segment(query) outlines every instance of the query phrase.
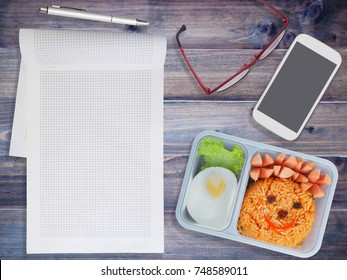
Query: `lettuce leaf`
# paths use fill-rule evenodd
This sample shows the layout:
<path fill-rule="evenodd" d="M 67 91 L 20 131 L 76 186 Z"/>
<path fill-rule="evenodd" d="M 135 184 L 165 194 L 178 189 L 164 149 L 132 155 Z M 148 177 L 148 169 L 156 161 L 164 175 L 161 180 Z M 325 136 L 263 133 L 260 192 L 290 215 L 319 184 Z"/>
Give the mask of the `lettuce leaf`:
<path fill-rule="evenodd" d="M 203 156 L 205 164 L 201 169 L 202 170 L 209 167 L 223 167 L 228 169 L 234 173 L 237 176 L 239 172 L 242 168 L 244 161 L 244 151 L 237 145 L 234 146 L 232 152 L 224 148 L 223 141 L 210 137 L 206 137 L 200 141 L 198 153 L 198 156 Z"/>

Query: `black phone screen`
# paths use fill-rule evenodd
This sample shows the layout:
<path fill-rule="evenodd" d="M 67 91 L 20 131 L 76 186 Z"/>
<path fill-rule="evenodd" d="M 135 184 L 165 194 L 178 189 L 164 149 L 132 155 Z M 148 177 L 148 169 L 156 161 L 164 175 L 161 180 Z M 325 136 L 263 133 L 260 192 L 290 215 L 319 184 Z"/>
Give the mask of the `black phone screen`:
<path fill-rule="evenodd" d="M 301 126 L 328 80 L 337 65 L 300 43 L 296 43 L 266 94 L 259 106 L 258 110 L 295 132 L 298 132 Z"/>

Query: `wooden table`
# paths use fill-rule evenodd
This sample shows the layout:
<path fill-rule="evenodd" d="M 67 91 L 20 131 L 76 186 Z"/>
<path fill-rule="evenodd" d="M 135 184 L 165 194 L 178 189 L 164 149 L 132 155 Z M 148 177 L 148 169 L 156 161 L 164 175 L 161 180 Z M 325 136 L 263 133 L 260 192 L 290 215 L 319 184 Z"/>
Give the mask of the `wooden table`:
<path fill-rule="evenodd" d="M 175 34 L 184 22 L 188 29 L 182 36 L 185 48 L 202 79 L 210 86 L 218 84 L 227 76 L 252 59 L 252 55 L 258 51 L 280 26 L 280 21 L 257 1 L 182 1 L 95 1 L 74 1 L 74 6 L 97 12 L 144 19 L 150 22 L 150 27 L 134 29 L 124 26 L 44 15 L 37 12 L 39 7 L 49 5 L 50 1 L 33 1 L 15 0 L 0 2 L 0 259 L 213 259 L 293 259 L 293 257 L 236 242 L 186 230 L 179 225 L 175 217 L 175 209 L 193 138 L 201 131 L 213 130 L 329 159 L 338 167 L 339 179 L 321 250 L 312 259 L 347 259 L 347 106 L 347 67 L 345 62 L 347 58 L 347 2 L 342 0 L 320 1 L 269 1 L 286 14 L 289 20 L 287 34 L 277 49 L 265 60 L 256 64 L 246 78 L 227 91 L 208 96 L 201 91 L 179 53 L 175 39 Z M 165 68 L 164 184 L 165 192 L 165 254 L 100 254 L 26 255 L 26 159 L 8 157 L 15 102 L 20 60 L 18 37 L 18 28 L 38 28 L 100 30 L 116 29 L 122 32 L 138 32 L 159 34 L 167 36 L 168 46 Z M 310 34 L 334 48 L 341 54 L 343 61 L 340 69 L 301 135 L 295 142 L 285 141 L 255 123 L 251 116 L 251 111 L 271 77 L 294 37 L 301 33 Z M 62 6 L 72 5 L 67 1 L 59 1 Z"/>

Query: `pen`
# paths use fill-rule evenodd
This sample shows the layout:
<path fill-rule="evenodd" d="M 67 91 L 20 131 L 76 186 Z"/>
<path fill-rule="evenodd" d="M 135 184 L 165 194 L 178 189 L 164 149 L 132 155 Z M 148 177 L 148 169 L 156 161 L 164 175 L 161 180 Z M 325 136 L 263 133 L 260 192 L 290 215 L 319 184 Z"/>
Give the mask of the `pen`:
<path fill-rule="evenodd" d="M 63 7 L 55 5 L 50 6 L 45 8 L 40 8 L 39 11 L 47 14 L 67 17 L 76 18 L 106 22 L 121 24 L 137 26 L 148 26 L 149 22 L 143 20 L 137 19 L 131 19 L 115 17 L 111 15 L 104 15 L 88 12 L 83 9 L 72 8 L 68 7 Z"/>

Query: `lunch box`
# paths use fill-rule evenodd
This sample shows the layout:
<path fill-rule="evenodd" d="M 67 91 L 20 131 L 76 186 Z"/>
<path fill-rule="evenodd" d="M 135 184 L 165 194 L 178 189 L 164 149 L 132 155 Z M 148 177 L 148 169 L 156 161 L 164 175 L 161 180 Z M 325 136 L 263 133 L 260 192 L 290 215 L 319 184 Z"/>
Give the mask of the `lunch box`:
<path fill-rule="evenodd" d="M 206 131 L 197 135 L 193 142 L 186 170 L 181 189 L 176 209 L 176 218 L 180 225 L 189 230 L 203 233 L 244 243 L 287 254 L 303 258 L 307 258 L 312 256 L 318 252 L 321 246 L 338 178 L 338 174 L 337 169 L 333 163 L 325 159 L 269 145 L 264 144 L 217 132 L 211 131 Z M 254 239 L 240 234 L 237 228 L 238 219 L 246 190 L 249 183 L 249 173 L 251 169 L 251 159 L 258 152 L 262 154 L 268 153 L 274 157 L 279 153 L 283 153 L 301 158 L 305 161 L 314 162 L 316 167 L 321 169 L 322 173 L 328 174 L 331 179 L 331 185 L 324 187 L 325 197 L 315 199 L 316 205 L 316 215 L 314 224 L 312 229 L 299 249 L 281 246 Z M 201 167 L 204 163 L 203 158 L 197 155 L 200 141 L 206 137 L 212 137 L 218 140 L 222 140 L 225 148 L 231 151 L 236 144 L 243 149 L 245 160 L 242 168 L 237 177 L 238 182 L 235 196 L 230 215 L 228 226 L 224 229 L 219 231 L 208 228 L 198 224 L 191 218 L 187 210 L 187 196 L 192 180 L 199 172 Z"/>

